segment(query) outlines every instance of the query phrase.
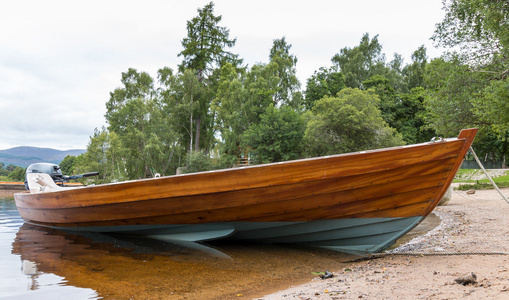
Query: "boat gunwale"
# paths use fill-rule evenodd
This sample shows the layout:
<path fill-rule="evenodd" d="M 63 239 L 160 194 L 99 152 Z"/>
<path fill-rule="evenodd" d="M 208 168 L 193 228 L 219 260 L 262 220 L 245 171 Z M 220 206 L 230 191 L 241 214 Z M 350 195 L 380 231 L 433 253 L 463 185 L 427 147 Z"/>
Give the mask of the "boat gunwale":
<path fill-rule="evenodd" d="M 50 190 L 42 192 L 32 193 L 27 191 L 14 194 L 22 197 L 30 195 L 43 195 L 65 193 L 81 190 L 91 190 L 101 188 L 106 188 L 112 186 L 130 186 L 134 184 L 139 184 L 147 182 L 158 182 L 170 180 L 176 180 L 187 177 L 200 177 L 215 173 L 239 172 L 245 170 L 263 168 L 268 168 L 284 165 L 288 165 L 305 164 L 309 162 L 324 160 L 328 160 L 340 158 L 346 158 L 352 156 L 363 156 L 369 154 L 380 153 L 403 149 L 431 146 L 440 143 L 460 142 L 466 139 L 454 138 L 449 138 L 436 141 L 407 145 L 386 148 L 361 151 L 323 156 L 293 160 L 288 161 L 246 166 L 214 170 L 183 174 L 164 176 L 157 178 L 147 178 L 108 183 L 96 185 L 92 185 L 76 187 L 67 187 L 56 190 Z M 373 172 L 383 171 L 386 169 L 377 169 L 379 170 L 367 171 L 361 174 L 365 174 Z M 320 180 L 321 179 L 314 179 L 302 180 L 301 182 Z M 346 174 L 342 176 L 333 176 L 336 177 L 344 177 L 353 176 L 350 174 Z M 185 195 L 176 195 L 174 197 L 187 196 Z M 458 155 L 451 155 L 452 158 Z M 225 191 L 216 191 L 220 193 Z M 259 187 L 251 187 L 255 188 Z"/>

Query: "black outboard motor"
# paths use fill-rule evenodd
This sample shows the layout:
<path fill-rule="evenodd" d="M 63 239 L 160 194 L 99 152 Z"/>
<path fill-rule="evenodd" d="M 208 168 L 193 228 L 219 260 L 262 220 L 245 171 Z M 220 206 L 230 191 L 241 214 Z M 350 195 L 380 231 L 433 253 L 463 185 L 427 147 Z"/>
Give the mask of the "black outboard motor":
<path fill-rule="evenodd" d="M 63 183 L 68 181 L 72 179 L 76 179 L 86 177 L 95 176 L 99 174 L 98 172 L 94 172 L 77 175 L 68 176 L 64 176 L 59 166 L 55 164 L 49 163 L 36 163 L 29 165 L 26 171 L 26 174 L 33 173 L 45 173 L 51 176 L 54 182 L 63 186 Z M 24 184 L 26 189 L 29 190 L 27 179 L 26 175 Z"/>

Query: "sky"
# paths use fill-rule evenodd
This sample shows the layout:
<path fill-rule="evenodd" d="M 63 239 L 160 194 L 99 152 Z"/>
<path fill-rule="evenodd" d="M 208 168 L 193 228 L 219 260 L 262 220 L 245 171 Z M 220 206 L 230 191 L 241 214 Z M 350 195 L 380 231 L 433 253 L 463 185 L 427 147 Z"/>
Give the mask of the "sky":
<path fill-rule="evenodd" d="M 0 1 L 0 150 L 21 146 L 47 147 L 61 150 L 85 149 L 95 129 L 107 125 L 104 116 L 106 109 L 105 105 L 114 89 L 121 86 L 121 73 L 133 68 L 145 72 L 156 78 L 158 69 L 166 66 L 176 70 L 182 59 L 177 54 L 183 50 L 181 40 L 187 35 L 186 22 L 198 15 L 197 10 L 211 1 L 196 0 L 179 1 L 173 0 L 118 1 L 114 0 L 63 1 L 49 0 L 17 0 L 13 1 Z M 363 34 L 368 32 L 371 38 L 377 35 L 389 62 L 395 53 L 401 54 L 407 63 L 411 63 L 411 53 L 424 44 L 430 59 L 441 55 L 442 50 L 434 48 L 431 38 L 437 23 L 443 20 L 442 0 L 361 0 L 267 1 L 215 0 L 214 14 L 223 16 L 219 25 L 230 29 L 230 37 L 237 37 L 236 46 L 229 51 L 238 54 L 248 66 L 258 63 L 267 63 L 273 40 L 285 37 L 287 42 L 292 45 L 290 52 L 297 57 L 297 75 L 303 87 L 308 79 L 319 67 L 331 67 L 331 58 L 343 48 L 357 46 Z"/>

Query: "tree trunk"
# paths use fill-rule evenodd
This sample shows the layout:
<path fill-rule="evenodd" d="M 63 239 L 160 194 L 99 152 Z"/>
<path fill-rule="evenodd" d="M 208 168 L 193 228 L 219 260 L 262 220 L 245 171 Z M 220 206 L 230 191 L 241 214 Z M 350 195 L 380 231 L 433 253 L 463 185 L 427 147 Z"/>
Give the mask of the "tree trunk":
<path fill-rule="evenodd" d="M 195 148 L 194 146 L 195 151 L 200 151 L 199 143 L 200 139 L 201 120 L 201 118 L 199 117 L 197 117 L 195 121 L 196 121 L 196 129 L 195 144 Z"/>

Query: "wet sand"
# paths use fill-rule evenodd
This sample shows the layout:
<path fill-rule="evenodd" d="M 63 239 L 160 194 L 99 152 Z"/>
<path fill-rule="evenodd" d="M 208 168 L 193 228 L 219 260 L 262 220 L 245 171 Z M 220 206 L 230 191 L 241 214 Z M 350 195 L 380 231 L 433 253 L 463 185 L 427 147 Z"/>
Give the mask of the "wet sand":
<path fill-rule="evenodd" d="M 275 292 L 268 290 L 264 295 L 253 295 L 255 299 L 429 299 L 509 299 L 509 255 L 496 255 L 468 254 L 462 255 L 419 256 L 388 256 L 364 261 L 345 263 L 339 268 L 329 270 L 334 274 L 334 278 L 322 280 L 317 277 L 306 283 Z M 391 251 L 398 252 L 411 251 L 429 253 L 450 253 L 467 252 L 471 253 L 488 252 L 509 252 L 509 206 L 495 190 L 483 190 L 471 195 L 455 190 L 448 205 L 439 207 L 434 212 L 443 220 L 439 226 L 426 234 L 418 237 Z M 456 283 L 455 279 L 472 273 L 477 276 L 474 284 L 464 285 Z M 509 197 L 509 189 L 503 189 L 503 193 Z"/>

